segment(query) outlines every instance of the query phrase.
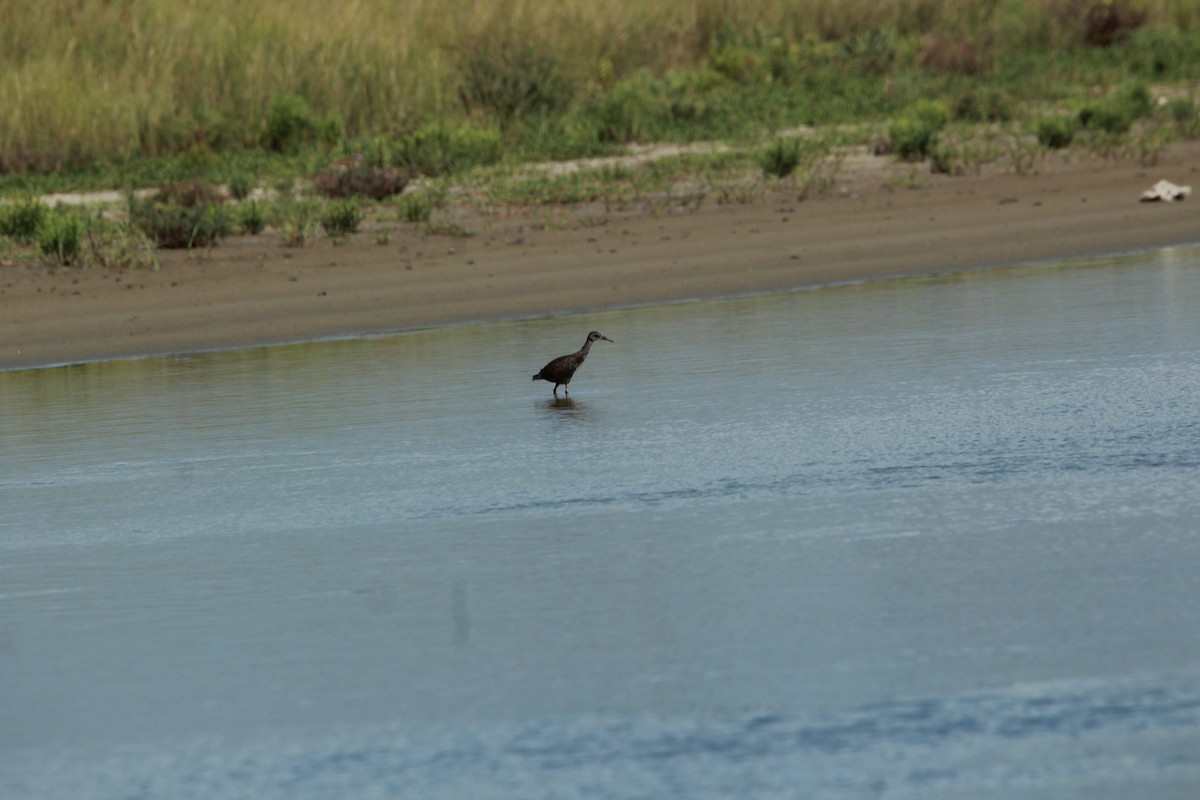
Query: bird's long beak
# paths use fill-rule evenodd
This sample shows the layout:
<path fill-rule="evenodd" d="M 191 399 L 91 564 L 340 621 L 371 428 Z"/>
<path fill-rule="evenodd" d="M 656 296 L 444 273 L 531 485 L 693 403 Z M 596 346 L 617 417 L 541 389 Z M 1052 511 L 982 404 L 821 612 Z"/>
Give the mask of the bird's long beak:
<path fill-rule="evenodd" d="M 615 343 L 614 340 L 611 339 L 606 336 L 601 335 L 601 338 L 605 340 L 610 342 Z"/>

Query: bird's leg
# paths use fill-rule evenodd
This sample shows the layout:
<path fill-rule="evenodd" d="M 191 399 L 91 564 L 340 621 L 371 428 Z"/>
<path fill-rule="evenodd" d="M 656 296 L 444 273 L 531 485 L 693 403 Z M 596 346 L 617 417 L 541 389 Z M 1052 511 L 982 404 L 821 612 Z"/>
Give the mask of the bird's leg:
<path fill-rule="evenodd" d="M 556 383 L 552 391 L 553 392 L 553 396 L 557 398 L 558 396 L 557 392 L 559 384 Z"/>

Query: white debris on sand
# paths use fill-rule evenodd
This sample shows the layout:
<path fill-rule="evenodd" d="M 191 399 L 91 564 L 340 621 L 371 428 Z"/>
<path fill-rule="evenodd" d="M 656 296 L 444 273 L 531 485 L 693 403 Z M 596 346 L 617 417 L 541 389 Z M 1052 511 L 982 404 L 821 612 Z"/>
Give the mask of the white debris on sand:
<path fill-rule="evenodd" d="M 1150 189 L 1142 193 L 1140 202 L 1170 202 L 1184 199 L 1191 194 L 1191 186 L 1180 186 L 1165 180 L 1160 180 Z"/>

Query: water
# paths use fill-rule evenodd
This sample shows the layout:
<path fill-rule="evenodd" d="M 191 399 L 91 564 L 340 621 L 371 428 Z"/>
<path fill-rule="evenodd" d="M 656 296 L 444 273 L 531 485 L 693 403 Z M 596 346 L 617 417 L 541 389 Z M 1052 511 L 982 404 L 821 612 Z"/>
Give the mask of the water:
<path fill-rule="evenodd" d="M 379 338 L 0 373 L 0 798 L 486 798 L 577 797 L 1194 798 L 1200 790 L 1200 250 L 1185 248 L 1119 258 L 442 329 Z M 617 341 L 596 343 L 568 404 L 528 378 L 550 357 L 576 348 L 594 327 Z"/>

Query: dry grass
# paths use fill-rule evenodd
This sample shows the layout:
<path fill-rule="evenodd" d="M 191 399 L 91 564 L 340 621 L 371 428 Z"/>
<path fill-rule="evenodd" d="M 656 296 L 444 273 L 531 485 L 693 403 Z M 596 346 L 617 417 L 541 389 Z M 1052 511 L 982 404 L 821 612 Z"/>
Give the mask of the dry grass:
<path fill-rule="evenodd" d="M 54 0 L 42 3 L 0 0 L 0 170 L 44 172 L 109 160 L 255 145 L 261 137 L 264 110 L 274 95 L 286 91 L 302 96 L 318 117 L 340 119 L 348 136 L 411 130 L 438 115 L 459 114 L 462 53 L 501 53 L 520 44 L 554 59 L 574 87 L 646 69 L 656 72 L 700 64 L 720 36 L 768 29 L 786 37 L 843 41 L 868 31 L 889 30 L 906 36 L 933 33 L 952 41 L 985 25 L 992 40 L 1047 41 L 1063 34 L 1062 0 L 1014 0 L 1006 4 L 934 0 L 702 0 L 686 4 L 656 0 L 405 0 L 292 0 L 288 2 L 223 0 L 188 5 L 171 0 Z M 1146 0 L 1137 4 L 1148 20 L 1197 28 L 1200 12 L 1192 0 Z"/>

